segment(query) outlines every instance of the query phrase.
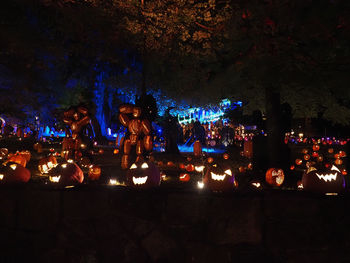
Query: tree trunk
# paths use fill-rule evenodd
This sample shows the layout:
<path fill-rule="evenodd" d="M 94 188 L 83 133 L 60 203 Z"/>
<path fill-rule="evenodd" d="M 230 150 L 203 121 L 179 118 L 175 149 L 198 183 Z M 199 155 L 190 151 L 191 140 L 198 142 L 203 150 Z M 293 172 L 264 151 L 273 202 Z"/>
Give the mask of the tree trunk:
<path fill-rule="evenodd" d="M 275 167 L 287 169 L 289 165 L 289 150 L 288 146 L 284 142 L 284 135 L 281 123 L 280 94 L 272 89 L 271 87 L 266 87 L 266 96 L 267 130 L 268 137 L 267 142 L 267 149 L 268 161 L 269 167 Z"/>

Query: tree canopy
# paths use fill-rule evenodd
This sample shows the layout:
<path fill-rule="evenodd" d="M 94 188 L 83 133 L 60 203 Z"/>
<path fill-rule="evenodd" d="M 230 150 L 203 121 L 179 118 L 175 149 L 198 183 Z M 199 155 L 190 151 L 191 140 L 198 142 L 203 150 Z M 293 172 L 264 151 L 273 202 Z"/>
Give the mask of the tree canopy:
<path fill-rule="evenodd" d="M 232 97 L 245 101 L 245 111 L 250 112 L 256 109 L 265 110 L 265 89 L 269 88 L 279 92 L 283 102 L 287 102 L 292 106 L 295 117 L 314 117 L 321 113 L 323 117 L 337 123 L 348 124 L 350 119 L 349 102 L 350 94 L 348 90 L 349 52 L 349 3 L 345 0 L 252 0 L 248 1 L 204 0 L 200 1 L 152 0 L 34 0 L 30 1 L 15 0 L 6 2 L 1 14 L 1 47 L 0 54 L 2 75 L 13 76 L 11 86 L 32 93 L 39 93 L 52 100 L 51 105 L 60 105 L 87 100 L 94 88 L 99 69 L 107 67 L 109 72 L 104 80 L 111 85 L 125 81 L 141 80 L 141 73 L 135 62 L 143 67 L 148 87 L 163 90 L 176 98 L 187 98 L 189 103 L 196 104 L 214 102 L 224 97 Z M 75 86 L 67 85 L 73 79 L 77 80 Z M 134 79 L 123 75 L 125 71 Z M 36 96 L 32 96 L 32 101 L 37 101 Z M 2 82 L 11 83 L 3 78 Z"/>

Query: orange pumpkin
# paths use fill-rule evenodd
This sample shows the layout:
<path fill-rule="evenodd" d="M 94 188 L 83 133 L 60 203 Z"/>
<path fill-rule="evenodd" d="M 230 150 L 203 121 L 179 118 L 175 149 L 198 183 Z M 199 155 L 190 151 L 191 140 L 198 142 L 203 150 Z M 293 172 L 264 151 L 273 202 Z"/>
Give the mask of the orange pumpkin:
<path fill-rule="evenodd" d="M 116 154 L 120 153 L 119 152 L 119 149 L 114 149 L 113 153 Z"/>
<path fill-rule="evenodd" d="M 180 169 L 185 169 L 185 165 L 182 163 L 180 163 L 179 166 Z"/>
<path fill-rule="evenodd" d="M 190 175 L 187 173 L 181 173 L 179 177 L 179 180 L 183 182 L 188 182 L 190 179 Z"/>
<path fill-rule="evenodd" d="M 215 160 L 211 157 L 208 157 L 207 160 L 208 163 L 211 163 Z"/>
<path fill-rule="evenodd" d="M 57 159 L 53 156 L 49 156 L 49 157 L 39 160 L 38 168 L 41 173 L 41 174 L 46 173 L 47 173 L 53 168 L 57 166 Z"/>
<path fill-rule="evenodd" d="M 88 179 L 92 181 L 99 180 L 99 179 L 101 175 L 101 170 L 100 166 L 96 165 L 91 165 L 89 168 L 88 175 Z"/>
<path fill-rule="evenodd" d="M 0 151 L 0 156 L 4 156 L 8 154 L 8 152 L 9 152 L 7 148 L 1 148 Z"/>
<path fill-rule="evenodd" d="M 0 181 L 6 183 L 25 183 L 29 181 L 31 177 L 31 175 L 30 171 L 21 165 L 16 163 L 11 162 L 2 167 L 0 173 Z"/>
<path fill-rule="evenodd" d="M 24 150 L 26 151 L 22 151 L 18 153 L 23 156 L 24 158 L 25 156 L 26 161 L 29 162 L 31 158 L 31 154 L 30 151 Z"/>
<path fill-rule="evenodd" d="M 344 151 L 339 151 L 339 156 L 342 157 L 346 157 L 346 152 Z"/>
<path fill-rule="evenodd" d="M 318 151 L 320 148 L 321 147 L 317 144 L 314 144 L 313 147 L 313 151 Z"/>
<path fill-rule="evenodd" d="M 284 180 L 284 173 L 282 169 L 275 168 L 271 168 L 267 170 L 266 175 L 266 182 L 271 185 L 274 186 L 278 186 L 278 187 L 283 184 Z"/>
<path fill-rule="evenodd" d="M 344 162 L 339 158 L 335 160 L 335 164 L 338 165 L 340 165 Z"/>
<path fill-rule="evenodd" d="M 242 173 L 246 172 L 245 171 L 245 168 L 242 166 L 239 167 L 239 172 Z"/>
<path fill-rule="evenodd" d="M 82 171 L 78 165 L 74 163 L 69 163 L 69 162 L 57 166 L 49 171 L 49 180 L 54 183 L 56 183 L 62 186 L 70 185 L 74 185 L 82 183 L 84 179 L 84 175 Z"/>
<path fill-rule="evenodd" d="M 195 168 L 193 164 L 189 164 L 186 166 L 186 170 L 189 172 L 193 172 Z"/>
<path fill-rule="evenodd" d="M 328 153 L 332 154 L 334 151 L 334 149 L 333 148 L 329 148 L 328 151 Z"/>
<path fill-rule="evenodd" d="M 301 165 L 303 161 L 300 159 L 296 159 L 295 161 L 296 165 Z"/>
<path fill-rule="evenodd" d="M 225 153 L 223 155 L 223 159 L 228 160 L 229 158 L 229 154 Z"/>
<path fill-rule="evenodd" d="M 167 164 L 168 167 L 174 167 L 175 165 L 172 161 L 168 161 Z"/>
<path fill-rule="evenodd" d="M 305 154 L 307 155 L 304 155 L 304 160 L 309 160 L 310 159 L 310 155 L 309 154 Z"/>
<path fill-rule="evenodd" d="M 6 163 L 9 162 L 13 162 L 19 164 L 24 167 L 26 167 L 27 161 L 25 157 L 17 153 L 18 154 L 9 154 L 8 157 L 8 161 L 7 159 Z"/>

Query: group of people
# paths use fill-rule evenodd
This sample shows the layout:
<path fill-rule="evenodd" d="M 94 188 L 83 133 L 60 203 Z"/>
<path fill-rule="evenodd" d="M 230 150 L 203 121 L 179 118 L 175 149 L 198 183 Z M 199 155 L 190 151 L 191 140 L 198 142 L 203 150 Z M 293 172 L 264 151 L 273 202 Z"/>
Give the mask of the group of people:
<path fill-rule="evenodd" d="M 178 143 L 183 144 L 191 145 L 194 141 L 199 140 L 202 145 L 211 146 L 223 145 L 226 146 L 233 144 L 235 136 L 235 129 L 233 124 L 228 122 L 224 122 L 220 121 L 220 120 L 214 123 L 207 123 L 201 124 L 197 118 L 196 121 L 192 123 L 186 125 L 182 125 L 182 140 Z"/>

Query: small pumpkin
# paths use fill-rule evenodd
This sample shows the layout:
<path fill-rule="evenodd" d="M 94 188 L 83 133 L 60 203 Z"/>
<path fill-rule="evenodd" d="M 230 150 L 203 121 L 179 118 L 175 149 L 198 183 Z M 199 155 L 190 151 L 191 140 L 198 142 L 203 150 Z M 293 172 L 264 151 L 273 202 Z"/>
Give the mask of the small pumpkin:
<path fill-rule="evenodd" d="M 284 173 L 282 169 L 276 168 L 271 168 L 266 171 L 266 176 L 265 178 L 267 183 L 273 186 L 277 186 L 278 187 L 282 185 L 284 181 Z"/>
<path fill-rule="evenodd" d="M 317 144 L 314 144 L 313 147 L 313 151 L 315 151 L 315 152 L 319 150 L 320 148 L 321 147 Z"/>
<path fill-rule="evenodd" d="M 213 162 L 215 160 L 211 157 L 209 157 L 208 156 L 207 161 L 209 164 Z"/>
<path fill-rule="evenodd" d="M 92 181 L 99 180 L 99 179 L 101 175 L 101 170 L 100 166 L 96 165 L 91 165 L 89 168 L 88 175 L 88 179 Z"/>
<path fill-rule="evenodd" d="M 296 165 L 301 165 L 303 161 L 300 159 L 296 159 L 295 161 Z"/>
<path fill-rule="evenodd" d="M 126 179 L 127 185 L 134 188 L 143 189 L 155 187 L 160 185 L 161 181 L 161 179 L 160 172 L 158 168 L 153 162 L 147 161 L 142 161 L 134 163 L 133 163 L 127 171 L 126 175 Z"/>
<path fill-rule="evenodd" d="M 188 182 L 190 179 L 190 175 L 187 173 L 181 173 L 179 176 L 179 180 L 183 182 Z"/>
<path fill-rule="evenodd" d="M 0 148 L 0 160 L 3 159 L 5 159 L 8 154 L 8 149 L 6 148 Z"/>
<path fill-rule="evenodd" d="M 191 172 L 193 172 L 195 170 L 195 166 L 192 164 L 187 164 L 186 167 L 186 171 Z"/>

